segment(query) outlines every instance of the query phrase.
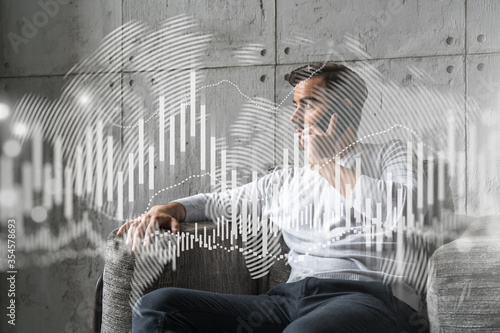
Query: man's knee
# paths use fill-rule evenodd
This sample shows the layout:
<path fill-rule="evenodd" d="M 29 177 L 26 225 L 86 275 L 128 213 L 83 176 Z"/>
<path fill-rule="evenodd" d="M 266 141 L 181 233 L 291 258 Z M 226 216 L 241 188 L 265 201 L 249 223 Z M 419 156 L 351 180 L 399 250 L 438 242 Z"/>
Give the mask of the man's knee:
<path fill-rule="evenodd" d="M 134 307 L 136 310 L 143 309 L 147 309 L 165 312 L 170 309 L 175 308 L 178 303 L 185 297 L 185 293 L 183 289 L 170 287 L 171 288 L 166 288 L 158 289 L 149 293 L 141 297 L 136 303 Z"/>

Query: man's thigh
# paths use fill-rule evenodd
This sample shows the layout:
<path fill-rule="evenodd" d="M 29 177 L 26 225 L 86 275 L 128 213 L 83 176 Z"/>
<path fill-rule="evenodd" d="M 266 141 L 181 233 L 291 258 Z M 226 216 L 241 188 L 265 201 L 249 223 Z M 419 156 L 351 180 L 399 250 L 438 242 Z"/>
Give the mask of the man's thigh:
<path fill-rule="evenodd" d="M 289 319 L 286 314 L 287 301 L 282 296 L 256 295 L 237 295 L 223 294 L 175 288 L 164 288 L 152 292 L 144 296 L 137 302 L 133 316 L 133 332 L 142 332 L 239 332 L 243 333 L 258 332 L 281 332 L 288 323 Z"/>
<path fill-rule="evenodd" d="M 289 333 L 308 332 L 312 333 L 331 332 L 355 332 L 372 333 L 384 332 L 388 333 L 393 332 L 400 332 L 394 311 L 385 303 L 372 295 L 360 293 L 352 293 L 333 297 L 329 300 L 323 302 L 313 310 L 304 314 L 291 323 L 284 332 Z"/>

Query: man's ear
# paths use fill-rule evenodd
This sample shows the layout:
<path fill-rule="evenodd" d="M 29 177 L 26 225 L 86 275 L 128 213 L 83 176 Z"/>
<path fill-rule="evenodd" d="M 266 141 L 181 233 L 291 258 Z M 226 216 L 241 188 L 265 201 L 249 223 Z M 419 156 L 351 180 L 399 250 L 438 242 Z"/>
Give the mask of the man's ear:
<path fill-rule="evenodd" d="M 344 98 L 344 102 L 352 109 L 353 108 L 353 104 L 351 100 L 348 98 Z"/>

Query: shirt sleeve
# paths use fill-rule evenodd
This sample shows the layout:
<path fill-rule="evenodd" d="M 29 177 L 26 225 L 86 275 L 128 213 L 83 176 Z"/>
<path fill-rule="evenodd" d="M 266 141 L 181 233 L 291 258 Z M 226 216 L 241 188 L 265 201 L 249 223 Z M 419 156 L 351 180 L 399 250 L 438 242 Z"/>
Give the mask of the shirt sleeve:
<path fill-rule="evenodd" d="M 203 194 L 199 194 L 187 197 L 182 198 L 174 201 L 183 205 L 185 209 L 186 213 L 185 218 L 183 222 L 194 222 L 205 221 L 209 219 L 205 214 L 205 206 L 207 201 L 209 197 L 209 194 L 201 193 Z"/>
<path fill-rule="evenodd" d="M 249 214 L 256 211 L 260 218 L 263 206 L 272 200 L 272 192 L 275 183 L 278 187 L 282 185 L 282 175 L 284 171 L 281 169 L 275 169 L 272 173 L 259 178 L 254 181 L 234 189 L 220 192 L 205 193 L 179 199 L 174 201 L 181 204 L 185 207 L 186 213 L 185 222 L 192 222 L 208 220 L 215 221 L 222 218 L 227 221 L 230 221 L 241 216 L 242 212 L 245 211 Z"/>

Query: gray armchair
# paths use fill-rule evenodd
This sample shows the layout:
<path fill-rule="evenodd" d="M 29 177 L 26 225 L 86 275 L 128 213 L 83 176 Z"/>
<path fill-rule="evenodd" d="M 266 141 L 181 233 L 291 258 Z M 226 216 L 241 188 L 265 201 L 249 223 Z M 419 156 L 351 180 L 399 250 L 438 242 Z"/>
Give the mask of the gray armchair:
<path fill-rule="evenodd" d="M 159 263 L 157 276 L 144 277 L 137 270 L 153 272 L 154 259 L 140 253 L 131 253 L 129 247 L 125 245 L 122 237 L 116 237 L 115 231 L 109 236 L 107 244 L 107 256 L 103 278 L 102 301 L 102 321 L 101 332 L 129 332 L 131 328 L 131 303 L 141 295 L 157 288 L 172 286 L 228 293 L 255 294 L 265 291 L 276 284 L 286 281 L 289 271 L 288 266 L 282 261 L 277 261 L 272 267 L 268 275 L 257 280 L 251 280 L 242 255 L 238 250 L 229 251 L 230 245 L 227 239 L 225 244 L 229 249 L 220 248 L 209 250 L 205 248 L 196 248 L 183 252 L 176 262 L 176 272 L 172 271 L 171 265 Z M 473 219 L 465 233 L 458 239 L 442 246 L 434 253 L 430 260 L 427 287 L 427 305 L 431 332 L 500 332 L 500 215 Z M 139 295 L 132 287 L 134 279 L 147 283 L 139 287 Z M 184 223 L 182 231 L 193 232 L 193 224 Z M 215 228 L 215 223 L 205 222 L 198 225 L 210 229 Z"/>

